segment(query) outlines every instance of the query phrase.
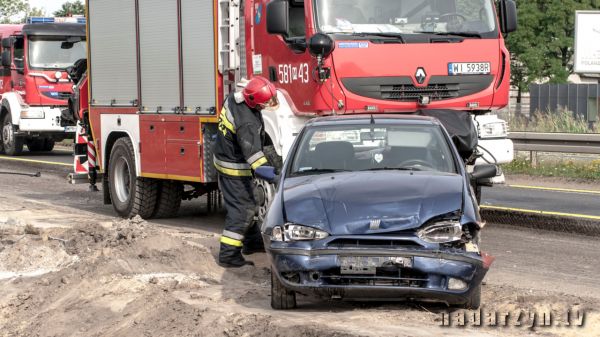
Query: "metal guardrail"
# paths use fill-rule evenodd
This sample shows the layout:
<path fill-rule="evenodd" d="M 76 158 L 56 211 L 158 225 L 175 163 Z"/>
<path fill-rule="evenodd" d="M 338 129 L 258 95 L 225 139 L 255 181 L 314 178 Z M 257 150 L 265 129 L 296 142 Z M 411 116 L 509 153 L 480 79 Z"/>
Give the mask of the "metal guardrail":
<path fill-rule="evenodd" d="M 572 153 L 583 154 L 600 154 L 600 134 L 580 134 L 558 133 L 543 133 L 521 132 L 511 132 L 508 137 L 513 141 L 515 151 L 545 152 Z"/>

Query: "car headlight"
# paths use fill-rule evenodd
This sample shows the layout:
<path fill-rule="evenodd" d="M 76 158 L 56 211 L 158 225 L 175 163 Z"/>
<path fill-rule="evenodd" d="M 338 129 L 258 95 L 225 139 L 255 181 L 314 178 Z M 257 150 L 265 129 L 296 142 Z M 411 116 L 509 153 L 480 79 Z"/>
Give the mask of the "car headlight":
<path fill-rule="evenodd" d="M 506 138 L 508 134 L 508 129 L 506 121 L 498 121 L 496 122 L 487 123 L 480 125 L 479 132 L 479 137 L 483 139 L 486 138 Z"/>
<path fill-rule="evenodd" d="M 445 243 L 457 241 L 461 239 L 463 233 L 462 226 L 458 221 L 440 221 L 426 227 L 418 231 L 417 235 L 421 240 L 431 243 Z"/>
<path fill-rule="evenodd" d="M 327 232 L 316 229 L 311 227 L 290 223 L 283 226 L 277 226 L 273 228 L 271 238 L 272 241 L 301 241 L 318 240 L 323 239 L 329 236 Z"/>

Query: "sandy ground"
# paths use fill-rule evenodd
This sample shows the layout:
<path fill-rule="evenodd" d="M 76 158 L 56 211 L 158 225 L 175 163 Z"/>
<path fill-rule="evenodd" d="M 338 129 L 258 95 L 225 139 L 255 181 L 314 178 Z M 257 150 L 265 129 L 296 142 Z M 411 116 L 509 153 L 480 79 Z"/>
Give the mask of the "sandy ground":
<path fill-rule="evenodd" d="M 20 177 L 0 177 L 0 329 L 0 336 L 227 336 L 578 336 L 600 336 L 600 287 L 595 287 L 588 274 L 586 283 L 563 272 L 558 277 L 551 273 L 552 261 L 537 263 L 538 256 L 527 262 L 512 255 L 524 253 L 508 247 L 497 257 L 505 262 L 489 274 L 483 288 L 483 311 L 474 312 L 451 309 L 443 305 L 413 302 L 393 303 L 362 303 L 334 302 L 306 297 L 299 297 L 299 309 L 286 312 L 273 311 L 270 307 L 270 271 L 265 253 L 250 256 L 257 266 L 225 271 L 215 263 L 222 216 L 206 217 L 183 208 L 181 219 L 146 222 L 140 219 L 124 220 L 113 217 L 110 207 L 101 205 L 100 196 L 86 193 L 85 188 L 63 185 L 62 177 L 46 175 L 35 181 Z M 577 256 L 575 267 L 597 264 L 592 259 L 600 253 Z M 553 314 L 551 326 L 544 326 L 543 314 Z M 548 236 L 547 244 L 556 244 L 565 238 Z M 569 258 L 557 260 L 562 270 L 567 269 Z M 566 314 L 571 311 L 571 326 L 565 328 Z M 504 233 L 507 240 L 517 240 L 512 231 Z M 474 326 L 481 314 L 483 326 Z M 585 247 L 593 247 L 593 242 L 588 240 Z M 530 234 L 532 245 L 537 234 Z M 551 286 L 568 283 L 569 287 Z M 452 327 L 442 326 L 450 320 Z M 529 276 L 528 269 L 537 271 Z M 466 320 L 468 327 L 460 326 Z"/>

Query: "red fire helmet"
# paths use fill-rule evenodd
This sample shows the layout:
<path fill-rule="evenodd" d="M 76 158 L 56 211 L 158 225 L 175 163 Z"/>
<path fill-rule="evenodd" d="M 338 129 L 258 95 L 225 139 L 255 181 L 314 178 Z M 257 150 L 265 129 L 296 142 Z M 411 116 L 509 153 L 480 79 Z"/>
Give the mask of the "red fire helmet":
<path fill-rule="evenodd" d="M 265 104 L 273 99 L 277 95 L 275 86 L 269 81 L 265 77 L 256 76 L 251 79 L 247 84 L 243 91 L 243 95 L 246 103 L 250 108 L 256 108 L 258 104 L 262 110 Z"/>

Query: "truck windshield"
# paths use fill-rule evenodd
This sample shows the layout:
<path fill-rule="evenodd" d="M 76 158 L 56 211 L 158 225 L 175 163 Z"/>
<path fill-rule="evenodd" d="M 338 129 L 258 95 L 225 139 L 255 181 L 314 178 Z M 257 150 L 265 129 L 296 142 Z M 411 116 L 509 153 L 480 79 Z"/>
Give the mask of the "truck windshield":
<path fill-rule="evenodd" d="M 316 0 L 316 6 L 317 18 L 320 31 L 326 33 L 361 33 L 424 34 L 428 33 L 439 34 L 448 34 L 455 33 L 466 37 L 497 36 L 496 17 L 492 0 Z"/>
<path fill-rule="evenodd" d="M 31 68 L 44 69 L 64 69 L 72 65 L 78 60 L 86 57 L 86 42 L 84 37 L 51 37 L 45 36 L 41 37 L 31 36 L 29 42 L 29 65 Z"/>
<path fill-rule="evenodd" d="M 309 128 L 302 137 L 292 162 L 291 175 L 295 176 L 350 171 L 376 171 L 380 170 L 401 171 L 422 171 L 448 173 L 456 173 L 452 152 L 439 126 L 431 125 L 346 125 Z"/>

